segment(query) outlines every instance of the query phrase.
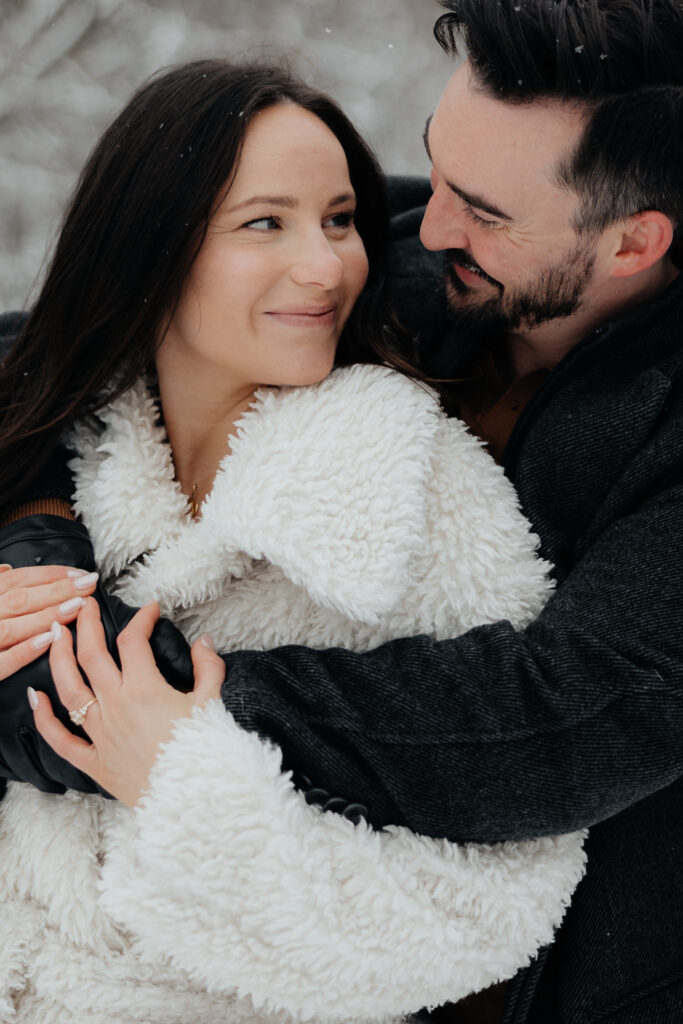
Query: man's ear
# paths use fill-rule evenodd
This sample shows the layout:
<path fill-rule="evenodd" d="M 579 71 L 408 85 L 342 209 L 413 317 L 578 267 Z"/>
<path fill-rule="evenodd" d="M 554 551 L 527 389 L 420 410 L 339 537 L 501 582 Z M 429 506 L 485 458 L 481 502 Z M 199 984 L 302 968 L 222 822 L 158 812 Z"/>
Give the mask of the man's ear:
<path fill-rule="evenodd" d="M 618 230 L 616 236 L 612 272 L 612 277 L 627 277 L 647 269 L 664 257 L 671 245 L 673 238 L 673 226 L 671 221 L 665 214 L 655 210 L 648 210 L 633 216 L 619 226 L 615 225 Z"/>

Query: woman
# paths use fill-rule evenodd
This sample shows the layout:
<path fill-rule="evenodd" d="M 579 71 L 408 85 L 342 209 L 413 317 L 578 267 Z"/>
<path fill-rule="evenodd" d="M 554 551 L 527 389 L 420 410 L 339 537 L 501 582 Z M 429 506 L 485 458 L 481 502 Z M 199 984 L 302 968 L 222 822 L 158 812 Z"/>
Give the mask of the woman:
<path fill-rule="evenodd" d="M 222 651 L 295 642 L 366 650 L 391 637 L 425 631 L 441 637 L 502 616 L 520 626 L 536 614 L 549 592 L 546 571 L 503 474 L 459 422 L 445 419 L 431 390 L 402 373 L 401 339 L 382 297 L 385 222 L 381 178 L 369 152 L 335 105 L 277 69 L 204 62 L 173 70 L 141 90 L 102 139 L 81 179 L 44 289 L 4 372 L 7 416 L 3 430 L 6 504 L 18 503 L 38 476 L 66 430 L 73 451 L 74 507 L 93 538 L 98 568 L 112 591 L 142 609 L 120 639 L 121 669 L 101 649 L 96 608 L 88 601 L 78 615 L 79 661 L 94 688 L 92 693 L 75 667 L 68 631 L 52 627 L 50 663 L 61 699 L 83 725 L 87 740 L 71 735 L 55 720 L 46 697 L 33 693 L 38 728 L 54 747 L 121 802 L 76 793 L 53 797 L 14 783 L 0 807 L 0 861 L 5 933 L 0 947 L 0 1021 L 254 1021 L 289 1014 L 303 1020 L 384 1020 L 468 993 L 513 972 L 550 937 L 584 868 L 580 836 L 466 849 L 392 828 L 380 833 L 308 804 L 281 772 L 279 751 L 238 728 L 219 700 L 224 671 L 206 636 Z M 158 673 L 146 643 L 159 613 L 154 598 L 191 641 L 198 685 L 189 695 L 173 691 Z M 22 376 L 45 351 L 35 381 Z"/>

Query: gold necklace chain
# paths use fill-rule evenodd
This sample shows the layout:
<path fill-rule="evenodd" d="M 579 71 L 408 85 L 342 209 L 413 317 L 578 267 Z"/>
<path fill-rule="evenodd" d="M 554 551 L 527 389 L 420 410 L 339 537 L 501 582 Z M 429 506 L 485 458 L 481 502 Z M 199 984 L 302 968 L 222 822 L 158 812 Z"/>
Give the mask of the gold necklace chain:
<path fill-rule="evenodd" d="M 188 508 L 187 513 L 191 518 L 195 520 L 199 518 L 200 505 L 196 497 L 198 489 L 198 484 L 195 482 L 191 493 L 187 498 Z"/>

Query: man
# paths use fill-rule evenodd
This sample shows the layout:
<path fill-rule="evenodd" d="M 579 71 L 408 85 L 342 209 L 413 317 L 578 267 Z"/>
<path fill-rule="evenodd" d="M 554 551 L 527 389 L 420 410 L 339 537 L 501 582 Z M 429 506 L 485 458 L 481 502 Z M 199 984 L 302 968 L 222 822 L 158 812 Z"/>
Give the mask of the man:
<path fill-rule="evenodd" d="M 313 798 L 338 794 L 363 803 L 372 824 L 405 823 L 416 831 L 461 841 L 493 842 L 590 827 L 587 873 L 553 945 L 502 991 L 439 1012 L 443 1020 L 543 1024 L 670 1022 L 683 1019 L 683 626 L 680 619 L 683 572 L 683 287 L 678 273 L 683 255 L 683 8 L 672 0 L 441 0 L 447 12 L 437 24 L 437 39 L 451 53 L 463 37 L 468 58 L 451 79 L 425 131 L 434 187 L 420 229 L 426 248 L 445 252 L 445 286 L 453 327 L 425 331 L 424 347 L 434 376 L 459 378 L 457 408 L 502 463 L 555 571 L 558 589 L 539 618 L 521 633 L 503 621 L 438 644 L 423 636 L 394 642 L 365 655 L 295 648 L 230 655 L 223 700 L 240 724 L 274 740 Z M 408 278 L 413 316 L 423 313 L 431 282 L 416 280 L 423 263 L 411 236 L 417 213 L 405 209 L 408 184 L 394 225 L 399 299 Z"/>

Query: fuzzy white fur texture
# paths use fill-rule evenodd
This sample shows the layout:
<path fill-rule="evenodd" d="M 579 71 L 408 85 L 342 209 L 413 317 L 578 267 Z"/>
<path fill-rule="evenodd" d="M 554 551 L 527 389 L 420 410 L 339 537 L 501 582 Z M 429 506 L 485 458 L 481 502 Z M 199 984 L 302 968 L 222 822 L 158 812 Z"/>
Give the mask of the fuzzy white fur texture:
<path fill-rule="evenodd" d="M 177 723 L 153 770 L 148 791 L 134 811 L 92 795 L 50 796 L 13 783 L 0 807 L 0 1023 L 239 1024 L 246 1021 L 395 1022 L 423 1006 L 457 999 L 513 974 L 552 938 L 584 869 L 583 833 L 526 842 L 460 846 L 393 827 L 379 833 L 308 804 L 282 770 L 280 750 L 239 727 L 217 700 Z M 457 421 L 444 418 L 429 390 L 383 367 L 343 368 L 312 389 L 261 390 L 241 422 L 198 522 L 189 521 L 155 403 L 143 382 L 101 412 L 101 423 L 79 423 L 75 436 L 76 508 L 93 537 L 98 565 L 113 590 L 134 605 L 155 598 L 190 640 L 209 630 L 221 651 L 289 643 L 368 650 L 389 638 L 425 632 L 443 639 L 485 622 L 507 619 L 520 628 L 538 614 L 552 589 L 512 487 L 479 442 Z"/>

